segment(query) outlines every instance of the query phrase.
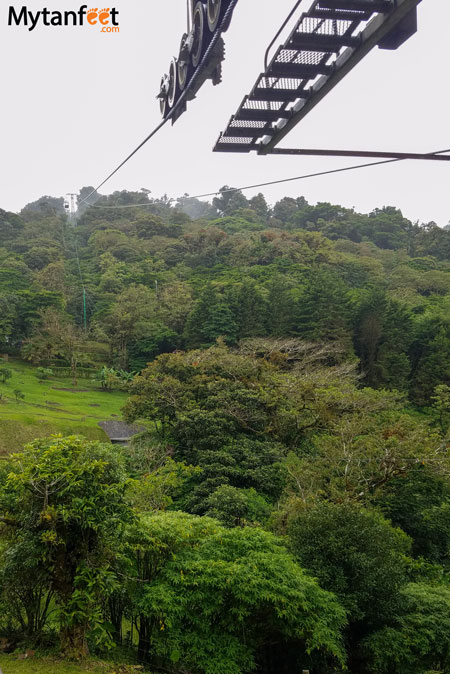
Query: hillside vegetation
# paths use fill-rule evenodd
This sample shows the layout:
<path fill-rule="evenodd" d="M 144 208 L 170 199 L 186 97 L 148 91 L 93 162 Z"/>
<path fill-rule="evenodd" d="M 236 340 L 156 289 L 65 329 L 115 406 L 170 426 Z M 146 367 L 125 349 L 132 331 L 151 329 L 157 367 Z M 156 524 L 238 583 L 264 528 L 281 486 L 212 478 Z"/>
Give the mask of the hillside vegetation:
<path fill-rule="evenodd" d="M 211 205 L 184 197 L 174 205 L 168 200 L 150 200 L 143 193 L 119 193 L 98 199 L 95 208 L 84 209 L 75 223 L 67 221 L 61 201 L 47 197 L 27 206 L 18 216 L 0 210 L 0 343 L 5 351 L 21 350 L 35 363 L 75 361 L 86 368 L 100 358 L 118 368 L 137 371 L 161 352 L 212 345 L 220 335 L 231 346 L 248 337 L 294 337 L 315 341 L 338 341 L 349 355 L 359 358 L 366 385 L 403 390 L 416 405 L 429 405 L 436 384 L 450 384 L 450 364 L 447 359 L 450 334 L 450 232 L 429 223 L 422 225 L 411 223 L 394 207 L 384 207 L 366 215 L 326 203 L 311 206 L 303 199 L 282 198 L 270 211 L 262 195 L 247 200 L 241 192 L 226 192 Z M 86 314 L 89 340 L 83 331 L 68 333 L 69 326 L 83 326 L 83 287 L 86 291 Z M 149 205 L 116 210 L 113 205 L 132 206 L 134 202 Z"/>
<path fill-rule="evenodd" d="M 329 203 L 308 204 L 303 197 L 282 199 L 269 208 L 262 194 L 248 200 L 241 192 L 224 189 L 210 205 L 184 195 L 175 202 L 129 191 L 95 197 L 95 205 L 82 204 L 76 218 L 67 218 L 62 200 L 44 197 L 15 214 L 0 211 L 0 444 L 5 459 L 0 463 L 0 647 L 10 651 L 31 648 L 58 650 L 64 661 L 54 674 L 72 674 L 71 662 L 118 652 L 147 669 L 175 674 L 290 674 L 308 669 L 314 674 L 450 674 L 450 231 L 429 223 L 412 223 L 391 205 L 363 214 Z M 145 429 L 125 448 L 105 443 L 97 421 L 122 415 L 127 422 L 143 423 Z M 18 455 L 10 453 L 35 436 Z"/>

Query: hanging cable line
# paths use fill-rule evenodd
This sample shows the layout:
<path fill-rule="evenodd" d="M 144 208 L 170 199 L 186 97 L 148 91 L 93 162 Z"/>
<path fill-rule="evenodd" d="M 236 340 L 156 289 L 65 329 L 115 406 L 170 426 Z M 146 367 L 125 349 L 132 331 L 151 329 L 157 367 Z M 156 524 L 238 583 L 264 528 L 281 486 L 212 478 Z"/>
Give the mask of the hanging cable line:
<path fill-rule="evenodd" d="M 114 176 L 135 154 L 165 125 L 169 119 L 168 117 L 161 122 L 139 145 L 135 148 L 117 168 L 113 171 L 94 189 L 83 199 L 80 200 L 81 203 L 85 203 L 89 206 L 92 206 L 94 204 L 89 204 L 87 200 L 94 194 Z"/>
<path fill-rule="evenodd" d="M 382 0 L 378 3 L 346 1 L 339 7 L 322 0 L 313 3 L 307 14 L 302 14 L 294 30 L 269 64 L 269 52 L 301 4 L 301 0 L 297 0 L 293 8 L 270 44 L 265 55 L 265 73 L 259 79 L 256 87 L 241 105 L 237 116 L 232 116 L 229 132 L 221 135 L 219 144 L 222 151 L 245 151 L 258 149 L 258 153 L 374 157 L 382 160 L 363 164 L 230 189 L 222 192 L 251 189 L 364 168 L 407 159 L 438 159 L 450 162 L 450 157 L 437 157 L 450 150 L 423 155 L 417 153 L 355 152 L 344 150 L 326 150 L 286 149 L 273 147 L 312 105 L 313 94 L 320 99 L 326 90 L 335 83 L 377 44 L 384 49 L 396 49 L 417 30 L 417 6 L 421 0 L 399 0 L 393 3 Z M 183 36 L 180 58 L 171 61 L 171 75 L 163 77 L 159 98 L 162 103 L 164 118 L 148 135 L 109 175 L 80 202 L 90 206 L 89 199 L 102 187 L 170 120 L 174 123 L 206 79 L 211 79 L 215 85 L 220 81 L 220 67 L 224 57 L 221 33 L 227 30 L 238 0 L 228 0 L 222 4 L 208 1 L 206 15 L 202 3 L 192 4 L 190 14 L 188 2 L 188 33 Z M 209 43 L 204 34 L 206 16 L 213 39 Z M 323 55 L 312 66 L 307 57 L 311 52 Z M 102 208 L 130 208 L 150 205 L 146 203 Z M 310 88 L 305 89 L 305 81 L 313 82 L 320 75 L 321 79 Z M 214 196 L 221 192 L 210 192 L 192 197 L 199 198 Z M 299 30 L 309 22 L 313 27 L 312 31 Z M 281 108 L 274 106 L 273 101 L 283 101 Z M 332 67 L 328 62 L 332 53 L 335 60 Z M 330 28 L 331 33 L 321 31 L 324 26 Z M 362 30 L 357 38 L 354 34 L 357 28 Z M 286 63 L 286 49 L 291 55 Z M 284 82 L 284 88 L 279 86 L 280 81 Z"/>
<path fill-rule="evenodd" d="M 187 198 L 196 199 L 205 198 L 231 192 L 248 190 L 263 187 L 317 177 L 355 170 L 397 162 L 405 161 L 409 158 L 406 156 L 385 160 L 360 164 L 307 174 L 281 179 L 249 185 L 233 188 L 229 188 L 212 192 L 190 196 Z M 121 205 L 115 206 L 100 206 L 92 204 L 89 206 L 100 209 L 122 209 L 152 206 L 151 201 L 146 203 Z M 423 158 L 429 158 L 450 153 L 450 149 L 443 150 L 423 155 Z"/>
<path fill-rule="evenodd" d="M 87 200 L 95 193 L 119 171 L 147 142 L 157 134 L 170 119 L 175 119 L 176 114 L 180 108 L 184 105 L 188 95 L 194 85 L 200 76 L 202 71 L 217 43 L 220 38 L 220 33 L 227 24 L 233 12 L 238 0 L 231 0 L 230 4 L 222 19 L 221 26 L 216 32 L 209 46 L 206 50 L 199 64 L 178 100 L 165 117 L 155 128 L 115 169 L 95 188 L 80 202 L 88 204 Z"/>

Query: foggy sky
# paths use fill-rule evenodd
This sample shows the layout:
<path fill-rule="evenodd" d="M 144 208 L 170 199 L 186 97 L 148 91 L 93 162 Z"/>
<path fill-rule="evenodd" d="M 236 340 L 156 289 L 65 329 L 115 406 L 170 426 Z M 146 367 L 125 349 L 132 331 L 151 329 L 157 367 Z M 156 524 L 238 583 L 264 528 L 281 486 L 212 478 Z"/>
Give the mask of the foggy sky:
<path fill-rule="evenodd" d="M 114 0 L 109 6 L 119 9 L 120 34 L 103 34 L 91 27 L 38 27 L 30 33 L 25 27 L 7 27 L 9 0 L 3 0 L 0 9 L 0 49 L 2 80 L 2 101 L 0 111 L 0 208 L 14 211 L 45 194 L 59 196 L 78 191 L 83 185 L 97 185 L 149 132 L 160 120 L 156 96 L 162 74 L 177 51 L 186 20 L 185 0 Z M 208 81 L 175 126 L 168 125 L 100 191 L 151 189 L 154 196 L 209 193 L 226 184 L 238 186 L 320 171 L 361 162 L 352 159 L 215 154 L 210 152 L 220 132 L 261 71 L 265 48 L 293 5 L 293 0 L 239 0 L 230 29 L 225 35 L 227 57 L 221 86 L 213 87 Z M 423 0 L 419 7 L 419 32 L 396 52 L 375 49 L 299 125 L 281 144 L 291 147 L 345 148 L 429 152 L 450 148 L 448 52 L 450 17 L 450 0 Z M 282 197 L 304 195 L 309 202 L 328 201 L 366 212 L 384 205 L 396 205 L 411 219 L 426 222 L 433 220 L 443 227 L 450 220 L 450 163 L 403 162 L 395 164 L 271 187 L 262 190 L 271 204 Z M 82 3 L 71 0 L 28 0 L 27 9 L 77 10 Z M 13 5 L 18 10 L 26 0 L 21 0 Z"/>

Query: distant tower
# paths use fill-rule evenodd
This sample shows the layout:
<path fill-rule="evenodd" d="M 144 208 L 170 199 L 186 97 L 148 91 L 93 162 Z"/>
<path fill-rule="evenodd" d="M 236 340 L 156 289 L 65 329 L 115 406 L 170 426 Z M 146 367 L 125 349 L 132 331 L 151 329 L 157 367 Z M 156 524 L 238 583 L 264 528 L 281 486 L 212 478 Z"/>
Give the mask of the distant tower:
<path fill-rule="evenodd" d="M 69 217 L 73 217 L 76 214 L 77 210 L 77 194 L 73 193 L 68 193 L 64 202 L 64 207 Z"/>

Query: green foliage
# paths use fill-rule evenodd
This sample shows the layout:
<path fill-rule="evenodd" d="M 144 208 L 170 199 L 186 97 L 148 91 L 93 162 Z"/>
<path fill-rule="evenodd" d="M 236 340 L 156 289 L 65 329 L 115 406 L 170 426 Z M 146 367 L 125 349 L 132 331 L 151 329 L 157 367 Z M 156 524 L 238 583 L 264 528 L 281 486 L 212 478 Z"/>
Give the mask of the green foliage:
<path fill-rule="evenodd" d="M 208 346 L 214 343 L 218 337 L 223 337 L 228 342 L 232 343 L 236 341 L 237 333 L 237 327 L 233 316 L 232 311 L 225 298 L 218 293 L 212 286 L 208 286 L 203 292 L 195 308 L 190 315 L 187 320 L 185 331 L 185 336 L 187 343 L 190 347 Z"/>
<path fill-rule="evenodd" d="M 239 288 L 235 292 L 233 312 L 235 321 L 237 325 L 237 339 L 263 336 L 266 332 L 267 312 L 267 308 L 266 299 L 253 281 L 249 281 L 245 280 Z"/>
<path fill-rule="evenodd" d="M 15 238 L 20 234 L 24 227 L 24 224 L 21 218 L 16 214 L 7 212 L 0 208 L 0 240 L 1 244 L 11 239 Z"/>
<path fill-rule="evenodd" d="M 118 295 L 115 302 L 102 320 L 103 328 L 107 335 L 117 364 L 122 369 L 127 369 L 129 365 L 131 347 L 134 346 L 133 355 L 135 360 L 143 354 L 148 354 L 149 359 L 158 352 L 159 347 L 164 340 L 173 333 L 167 328 L 163 327 L 157 316 L 155 295 L 149 289 L 142 285 L 133 285 Z"/>
<path fill-rule="evenodd" d="M 274 418 L 276 394 L 272 387 L 277 384 L 267 363 L 230 352 L 221 345 L 207 351 L 162 356 L 136 377 L 131 388 L 131 396 L 124 410 L 129 420 L 146 418 L 153 422 L 160 439 L 174 443 L 176 459 L 202 468 L 202 472 L 191 477 L 178 503 L 189 511 L 201 514 L 208 508 L 204 500 L 219 487 L 225 484 L 241 489 L 255 489 L 271 502 L 282 493 L 283 473 L 280 463 L 284 451 L 274 433 L 266 432 Z"/>
<path fill-rule="evenodd" d="M 448 587 L 432 586 L 421 583 L 409 585 L 402 590 L 403 605 L 401 613 L 392 620 L 389 625 L 369 637 L 364 644 L 366 656 L 370 664 L 370 670 L 377 673 L 390 672 L 397 674 L 424 674 L 431 671 L 447 672 L 449 667 L 450 633 L 450 591 Z"/>
<path fill-rule="evenodd" d="M 248 204 L 247 200 L 241 191 L 226 185 L 219 190 L 220 196 L 213 199 L 213 205 L 215 209 L 217 209 L 222 216 L 232 215 L 240 209 L 246 208 Z"/>
<path fill-rule="evenodd" d="M 326 270 L 314 270 L 299 297 L 294 329 L 295 333 L 306 339 L 313 341 L 337 341 L 345 344 L 349 339 L 349 331 L 350 311 L 348 290 L 343 282 L 336 274 Z"/>
<path fill-rule="evenodd" d="M 9 368 L 4 367 L 0 367 L 0 382 L 4 383 L 5 384 L 8 380 L 12 378 L 13 374 L 11 369 Z"/>
<path fill-rule="evenodd" d="M 426 466 L 438 476 L 446 476 L 448 472 L 448 456 L 439 436 L 424 423 L 412 419 L 409 415 L 389 412 L 389 400 L 382 396 L 377 399 L 369 391 L 357 394 L 355 402 L 358 407 L 345 418 L 330 424 L 328 431 L 315 435 L 311 438 L 313 451 L 309 456 L 301 457 L 290 455 L 288 463 L 293 498 L 305 504 L 312 499 L 326 497 L 336 502 L 352 500 L 370 504 L 397 478 L 406 477 L 421 465 Z"/>
<path fill-rule="evenodd" d="M 450 560 L 450 486 L 445 477 L 436 475 L 429 467 L 420 466 L 410 472 L 407 476 L 393 480 L 379 497 L 378 504 L 395 525 L 400 526 L 413 540 L 412 551 L 416 557 L 423 557 L 433 563 L 437 563 L 448 567 Z"/>
<path fill-rule="evenodd" d="M 450 387 L 444 384 L 441 384 L 436 387 L 434 391 L 435 395 L 431 399 L 433 402 L 433 407 L 439 415 L 439 423 L 443 433 L 447 433 L 450 423 Z"/>
<path fill-rule="evenodd" d="M 135 481 L 128 497 L 131 503 L 139 510 L 143 512 L 149 512 L 168 509 L 173 505 L 174 499 L 182 487 L 190 478 L 201 470 L 199 467 L 186 466 L 183 462 L 176 462 L 168 457 L 163 464 L 155 468 L 152 472 L 140 476 L 140 479 Z"/>
<path fill-rule="evenodd" d="M 361 359 L 361 367 L 368 385 L 377 387 L 383 384 L 390 389 L 407 390 L 410 367 L 408 356 L 413 335 L 412 320 L 410 312 L 400 304 L 388 299 L 384 290 L 380 288 L 373 288 L 362 300 L 356 320 L 355 341 L 357 352 Z"/>
<path fill-rule="evenodd" d="M 252 502 L 252 495 L 255 489 L 260 496 L 259 511 L 264 510 L 264 504 L 273 503 L 281 493 L 284 480 L 284 473 L 282 464 L 283 448 L 275 443 L 257 441 L 241 436 L 234 441 L 215 448 L 184 452 L 180 449 L 177 453 L 177 457 L 184 457 L 202 469 L 201 473 L 195 475 L 188 482 L 179 503 L 187 511 L 202 515 L 209 508 L 217 509 L 217 489 L 227 484 L 229 490 L 228 495 L 235 495 L 238 501 L 243 499 L 248 514 L 243 518 L 253 521 L 251 513 L 257 504 Z"/>
<path fill-rule="evenodd" d="M 206 516 L 212 517 L 218 520 L 224 525 L 229 527 L 242 526 L 249 523 L 256 524 L 260 524 L 264 523 L 268 520 L 271 510 L 271 504 L 253 488 L 247 489 L 240 489 L 226 485 L 223 485 L 215 490 L 210 496 L 205 499 Z"/>
<path fill-rule="evenodd" d="M 37 368 L 36 369 L 36 376 L 39 380 L 43 381 L 48 379 L 54 375 L 52 368 L 39 367 Z"/>
<path fill-rule="evenodd" d="M 146 365 L 161 353 L 173 351 L 178 343 L 179 338 L 176 332 L 161 322 L 157 322 L 152 326 L 151 333 L 147 336 L 137 340 L 129 346 L 129 366 L 138 371 L 144 369 Z"/>
<path fill-rule="evenodd" d="M 79 365 L 86 360 L 85 351 L 86 335 L 70 321 L 70 317 L 50 307 L 39 312 L 40 324 L 37 328 L 33 337 L 29 339 L 23 349 L 23 354 L 27 359 L 37 363 L 44 363 L 49 364 L 59 358 L 69 365 L 71 372 L 73 385 L 77 386 L 77 375 Z"/>
<path fill-rule="evenodd" d="M 208 674 L 219 671 L 229 674 L 254 670 L 257 661 L 264 658 L 264 645 L 269 641 L 274 645 L 296 646 L 296 664 L 314 657 L 315 652 L 343 662 L 343 654 L 340 632 L 345 623 L 345 614 L 332 595 L 320 589 L 315 581 L 302 571 L 276 538 L 268 533 L 254 529 L 223 529 L 211 521 L 198 519 L 175 513 L 148 518 L 145 525 L 153 543 L 153 550 L 160 550 L 167 560 L 152 581 L 141 586 L 139 608 L 152 625 L 151 642 L 156 653 L 174 662 L 180 660 L 187 666 Z M 154 561 L 152 567 L 159 568 Z"/>
<path fill-rule="evenodd" d="M 25 394 L 19 389 L 14 389 L 13 392 L 15 399 L 16 403 L 17 403 L 24 400 L 25 396 Z"/>
<path fill-rule="evenodd" d="M 364 629 L 372 629 L 391 615 L 398 602 L 398 592 L 407 579 L 404 557 L 410 550 L 410 539 L 399 529 L 395 529 L 380 515 L 353 505 L 321 503 L 306 509 L 293 517 L 288 529 L 292 550 L 302 565 L 310 571 L 326 589 L 335 592 L 347 610 L 350 624 L 364 623 Z"/>
<path fill-rule="evenodd" d="M 94 381 L 100 382 L 102 389 L 109 390 L 119 387 L 122 382 L 119 372 L 112 368 L 107 368 L 105 365 L 101 370 L 94 375 Z"/>
<path fill-rule="evenodd" d="M 268 328 L 270 336 L 286 336 L 292 334 L 293 330 L 293 318 L 292 314 L 293 308 L 292 289 L 293 283 L 277 275 L 272 277 L 268 285 L 268 296 L 267 300 L 268 312 Z"/>
<path fill-rule="evenodd" d="M 264 674 L 287 674 L 309 668 L 327 674 L 341 664 L 344 645 L 350 674 L 447 671 L 447 593 L 450 540 L 449 389 L 450 230 L 408 222 L 399 210 L 389 205 L 365 215 L 329 202 L 308 203 L 304 197 L 282 199 L 270 209 L 262 194 L 248 199 L 238 190 L 223 188 L 213 205 L 187 197 L 152 199 L 147 191 L 95 195 L 96 209 L 81 206 L 76 229 L 66 218 L 61 200 L 44 196 L 17 215 L 0 211 L 0 354 L 22 355 L 56 376 L 72 374 L 72 381 L 36 379 L 37 372 L 13 360 L 0 369 L 0 449 L 6 453 L 32 436 L 76 429 L 101 438 L 98 421 L 118 415 L 123 396 L 113 389 L 131 389 L 125 413 L 128 420 L 145 420 L 149 430 L 133 441 L 122 464 L 121 450 L 71 438 L 36 441 L 0 480 L 3 515 L 0 552 L 2 630 L 29 639 L 45 638 L 57 621 L 65 652 L 84 652 L 86 643 L 124 644 L 159 669 L 198 672 L 260 671 Z M 72 389 L 85 364 L 90 366 L 85 390 L 79 397 Z M 263 527 L 281 532 L 297 561 Z M 343 610 L 325 590 L 334 591 L 349 614 L 342 643 Z M 16 398 L 1 371 L 13 369 Z M 301 569 L 306 566 L 319 580 L 313 582 Z M 106 488 L 102 470 L 113 474 Z"/>
<path fill-rule="evenodd" d="M 450 362 L 447 356 L 450 348 L 450 324 L 445 316 L 435 315 L 421 320 L 418 326 L 416 338 L 412 346 L 413 360 L 413 373 L 410 383 L 410 396 L 417 404 L 422 405 L 430 404 L 435 387 L 442 384 L 446 385 L 450 384 Z"/>
<path fill-rule="evenodd" d="M 61 650 L 68 655 L 80 656 L 87 653 L 86 635 L 90 625 L 92 635 L 99 639 L 105 635 L 98 603 L 100 597 L 105 596 L 114 589 L 114 580 L 108 569 L 108 557 L 120 536 L 125 524 L 131 520 L 132 514 L 124 499 L 127 480 L 120 456 L 108 446 L 86 441 L 81 438 L 56 436 L 36 441 L 26 446 L 23 452 L 12 457 L 9 471 L 0 494 L 1 506 L 5 522 L 11 526 L 9 554 L 16 566 L 14 575 L 27 581 L 29 563 L 20 550 L 27 550 L 36 566 L 36 573 L 50 579 L 49 587 L 54 592 L 59 610 Z"/>

